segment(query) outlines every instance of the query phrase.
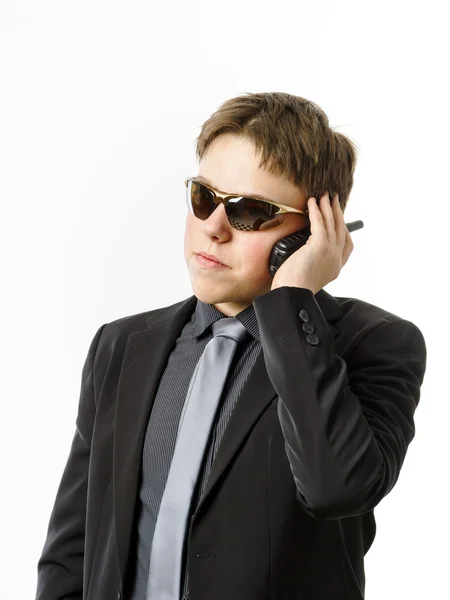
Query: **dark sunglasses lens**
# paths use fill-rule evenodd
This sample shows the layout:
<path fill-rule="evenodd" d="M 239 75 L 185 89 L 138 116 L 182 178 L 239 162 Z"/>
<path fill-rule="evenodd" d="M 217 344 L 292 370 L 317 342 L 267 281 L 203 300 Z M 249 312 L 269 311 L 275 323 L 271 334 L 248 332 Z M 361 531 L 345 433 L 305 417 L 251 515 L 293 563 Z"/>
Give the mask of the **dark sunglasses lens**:
<path fill-rule="evenodd" d="M 264 201 L 258 199 L 246 197 L 239 197 L 241 198 L 231 199 L 228 204 L 226 210 L 230 223 L 235 229 L 247 231 L 254 231 L 272 228 L 280 224 L 284 220 L 282 216 L 276 217 L 277 207 Z"/>
<path fill-rule="evenodd" d="M 282 215 L 276 216 L 278 209 L 277 207 L 264 201 L 258 199 L 247 197 L 239 197 L 230 199 L 226 207 L 226 213 L 230 223 L 236 230 L 253 231 L 269 229 L 278 225 L 283 221 Z M 214 202 L 214 195 L 208 188 L 199 182 L 191 181 L 188 188 L 188 194 L 190 189 L 190 200 L 193 212 L 196 217 L 205 220 L 207 219 L 217 206 Z"/>
<path fill-rule="evenodd" d="M 212 192 L 205 186 L 198 182 L 190 181 L 188 188 L 188 195 L 190 193 L 190 200 L 193 212 L 196 217 L 202 220 L 206 220 L 213 211 L 216 206 L 214 202 L 214 197 Z"/>

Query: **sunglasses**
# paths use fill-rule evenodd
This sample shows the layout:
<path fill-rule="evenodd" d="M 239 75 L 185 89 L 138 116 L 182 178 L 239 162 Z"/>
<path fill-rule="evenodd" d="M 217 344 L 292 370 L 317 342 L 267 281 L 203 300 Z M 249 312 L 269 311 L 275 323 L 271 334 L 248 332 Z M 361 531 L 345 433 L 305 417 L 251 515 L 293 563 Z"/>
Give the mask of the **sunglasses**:
<path fill-rule="evenodd" d="M 234 229 L 246 231 L 254 231 L 270 229 L 279 225 L 283 222 L 283 218 L 280 219 L 280 215 L 291 213 L 307 216 L 309 211 L 296 209 L 257 196 L 251 197 L 227 194 L 219 191 L 193 177 L 185 179 L 186 191 L 186 201 L 190 212 L 199 219 L 206 220 L 220 203 L 224 204 L 227 217 L 230 224 Z"/>

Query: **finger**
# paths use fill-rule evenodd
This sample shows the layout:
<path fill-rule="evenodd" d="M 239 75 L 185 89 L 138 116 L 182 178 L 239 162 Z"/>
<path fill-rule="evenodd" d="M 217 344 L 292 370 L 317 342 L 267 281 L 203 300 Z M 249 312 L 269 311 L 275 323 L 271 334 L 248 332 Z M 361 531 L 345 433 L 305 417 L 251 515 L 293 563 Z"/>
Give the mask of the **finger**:
<path fill-rule="evenodd" d="M 350 233 L 347 227 L 345 227 L 346 231 L 344 249 L 343 247 L 342 258 L 342 265 L 345 265 L 349 258 L 354 248 L 354 246 L 352 238 Z"/>
<path fill-rule="evenodd" d="M 308 201 L 308 205 L 310 221 L 310 228 L 311 236 L 315 239 L 319 239 L 323 241 L 327 241 L 327 235 L 326 230 L 324 225 L 323 216 L 319 208 L 316 198 L 310 198 Z"/>
<path fill-rule="evenodd" d="M 345 221 L 342 209 L 339 202 L 339 195 L 335 194 L 333 198 L 332 204 L 333 212 L 335 218 L 335 222 L 336 240 L 339 247 L 343 250 L 346 242 L 346 234 L 348 231 Z"/>
<path fill-rule="evenodd" d="M 335 221 L 334 212 L 328 191 L 322 197 L 320 201 L 320 208 L 322 213 L 328 241 L 332 244 L 336 244 L 336 240 Z"/>

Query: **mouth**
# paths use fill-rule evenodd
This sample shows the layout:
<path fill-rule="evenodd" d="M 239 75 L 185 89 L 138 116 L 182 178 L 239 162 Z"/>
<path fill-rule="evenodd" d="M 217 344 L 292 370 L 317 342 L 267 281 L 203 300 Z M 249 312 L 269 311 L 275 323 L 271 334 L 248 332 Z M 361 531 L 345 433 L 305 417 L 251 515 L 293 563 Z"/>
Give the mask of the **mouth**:
<path fill-rule="evenodd" d="M 216 265 L 220 267 L 228 267 L 228 265 L 220 261 L 216 256 L 208 254 L 204 252 L 199 252 L 201 253 L 195 253 L 198 259 L 200 256 L 203 261 L 209 261 L 207 262 L 211 264 L 211 266 Z"/>

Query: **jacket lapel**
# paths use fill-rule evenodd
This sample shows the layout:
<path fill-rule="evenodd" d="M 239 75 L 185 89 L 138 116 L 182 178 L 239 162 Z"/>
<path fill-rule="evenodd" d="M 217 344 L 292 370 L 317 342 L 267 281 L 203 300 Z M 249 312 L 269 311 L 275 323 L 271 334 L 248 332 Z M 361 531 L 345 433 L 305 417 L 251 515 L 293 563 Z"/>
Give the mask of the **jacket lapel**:
<path fill-rule="evenodd" d="M 114 429 L 113 470 L 113 481 L 116 536 L 120 571 L 124 577 L 132 529 L 135 504 L 137 497 L 142 452 L 147 424 L 159 382 L 167 363 L 168 358 L 182 328 L 195 309 L 196 297 L 192 296 L 177 304 L 154 312 L 147 318 L 147 328 L 132 333 L 128 336 L 119 379 Z M 269 403 L 277 396 L 266 371 L 263 354 L 261 350 L 243 389 L 226 429 L 215 458 L 205 491 L 194 515 L 196 519 L 205 501 L 218 482 L 249 432 Z M 338 300 L 321 289 L 315 297 L 336 338 L 338 330 L 330 323 L 340 317 L 340 306 Z"/>
<path fill-rule="evenodd" d="M 154 400 L 159 382 L 165 368 L 171 349 L 186 321 L 195 308 L 196 298 L 193 296 L 183 302 L 154 312 L 147 318 L 147 328 L 132 333 L 128 336 L 119 378 L 114 428 L 113 469 L 113 485 L 116 537 L 120 570 L 123 579 L 128 555 L 140 469 L 142 451 L 148 419 Z"/>
<path fill-rule="evenodd" d="M 224 473 L 227 466 L 232 460 L 244 440 L 259 417 L 275 397 L 276 393 L 266 371 L 263 354 L 261 350 L 245 383 L 239 398 L 231 415 L 215 457 L 207 483 L 206 487 L 193 516 L 192 524 L 193 526 L 207 498 Z"/>

